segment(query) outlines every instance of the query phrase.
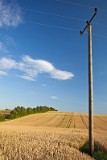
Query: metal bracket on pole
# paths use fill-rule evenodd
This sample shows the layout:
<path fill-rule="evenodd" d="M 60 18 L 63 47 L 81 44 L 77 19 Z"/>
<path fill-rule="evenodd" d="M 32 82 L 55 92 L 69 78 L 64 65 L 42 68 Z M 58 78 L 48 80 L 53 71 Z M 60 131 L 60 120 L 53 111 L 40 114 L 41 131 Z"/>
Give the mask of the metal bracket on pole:
<path fill-rule="evenodd" d="M 95 12 L 89 21 L 86 22 L 87 24 L 81 32 L 80 30 L 80 35 L 82 35 L 88 26 L 96 15 L 97 13 L 97 8 L 95 8 Z"/>

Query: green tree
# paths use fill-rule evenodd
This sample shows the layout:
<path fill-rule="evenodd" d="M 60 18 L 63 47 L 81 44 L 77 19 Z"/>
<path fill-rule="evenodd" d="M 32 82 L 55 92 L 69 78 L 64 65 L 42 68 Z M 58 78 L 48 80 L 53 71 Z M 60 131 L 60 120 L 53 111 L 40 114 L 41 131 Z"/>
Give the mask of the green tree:
<path fill-rule="evenodd" d="M 32 114 L 33 113 L 33 109 L 29 107 L 27 109 L 27 114 Z"/>

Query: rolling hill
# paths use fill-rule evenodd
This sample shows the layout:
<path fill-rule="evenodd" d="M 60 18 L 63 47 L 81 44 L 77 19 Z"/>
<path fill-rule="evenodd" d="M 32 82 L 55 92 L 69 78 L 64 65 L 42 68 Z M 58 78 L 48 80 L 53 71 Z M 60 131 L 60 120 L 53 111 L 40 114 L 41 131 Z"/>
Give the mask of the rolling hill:
<path fill-rule="evenodd" d="M 36 114 L 31 115 L 20 118 L 13 120 L 2 123 L 5 125 L 16 125 L 33 126 L 43 126 L 48 127 L 65 128 L 75 128 L 88 129 L 88 116 L 87 114 L 71 112 L 55 112 L 53 111 L 51 112 Z M 94 127 L 96 131 L 96 129 L 103 130 L 107 130 L 107 115 L 94 115 Z"/>

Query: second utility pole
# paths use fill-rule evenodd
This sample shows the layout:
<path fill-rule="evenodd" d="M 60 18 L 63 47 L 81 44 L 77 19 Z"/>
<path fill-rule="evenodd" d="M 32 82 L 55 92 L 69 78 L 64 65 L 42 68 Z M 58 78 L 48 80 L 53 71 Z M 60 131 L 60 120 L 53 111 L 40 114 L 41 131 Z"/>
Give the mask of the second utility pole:
<path fill-rule="evenodd" d="M 92 70 L 93 72 L 92 65 L 92 27 L 90 23 L 93 19 L 95 16 L 97 12 L 97 8 L 95 8 L 95 12 L 91 19 L 88 21 L 87 20 L 87 24 L 83 30 L 84 31 L 80 31 L 81 36 L 82 35 L 86 29 L 87 27 L 88 29 L 88 73 L 89 89 L 89 152 L 90 156 L 93 156 L 94 150 L 94 140 L 93 125 L 93 74 Z"/>

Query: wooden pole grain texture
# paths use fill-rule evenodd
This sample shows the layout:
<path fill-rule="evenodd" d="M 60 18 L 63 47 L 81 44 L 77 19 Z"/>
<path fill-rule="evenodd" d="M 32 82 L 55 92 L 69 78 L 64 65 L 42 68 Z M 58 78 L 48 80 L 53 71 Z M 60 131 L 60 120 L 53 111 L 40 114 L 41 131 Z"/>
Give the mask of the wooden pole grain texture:
<path fill-rule="evenodd" d="M 89 150 L 90 156 L 93 156 L 94 152 L 94 140 L 93 125 L 93 72 L 92 57 L 92 27 L 90 23 L 88 26 L 88 70 L 90 71 L 88 71 L 89 87 Z"/>

